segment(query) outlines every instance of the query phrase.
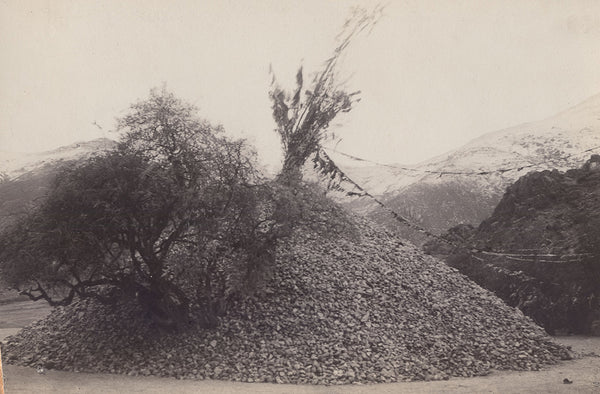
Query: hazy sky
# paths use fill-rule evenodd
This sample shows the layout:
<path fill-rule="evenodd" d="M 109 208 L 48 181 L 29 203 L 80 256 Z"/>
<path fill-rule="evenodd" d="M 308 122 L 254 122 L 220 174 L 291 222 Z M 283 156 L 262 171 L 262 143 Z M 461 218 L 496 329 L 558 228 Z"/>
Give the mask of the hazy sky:
<path fill-rule="evenodd" d="M 147 96 L 150 88 L 164 84 L 178 96 L 197 105 L 205 118 L 224 125 L 230 133 L 251 139 L 265 162 L 274 165 L 281 155 L 268 100 L 270 63 L 283 83 L 292 83 L 296 68 L 302 63 L 307 71 L 316 70 L 334 48 L 334 38 L 353 4 L 374 5 L 367 1 L 167 1 L 163 0 L 43 1 L 0 0 L 0 150 L 23 151 L 46 150 L 80 140 L 112 135 L 116 117 L 123 114 L 131 103 Z M 419 0 L 389 2 L 384 16 L 370 35 L 363 36 L 352 45 L 343 66 L 343 75 L 352 76 L 349 88 L 362 90 L 362 100 L 349 115 L 341 118 L 335 133 L 344 138 L 337 147 L 348 153 L 384 162 L 414 163 L 454 148 L 483 133 L 552 115 L 600 92 L 600 1 Z"/>

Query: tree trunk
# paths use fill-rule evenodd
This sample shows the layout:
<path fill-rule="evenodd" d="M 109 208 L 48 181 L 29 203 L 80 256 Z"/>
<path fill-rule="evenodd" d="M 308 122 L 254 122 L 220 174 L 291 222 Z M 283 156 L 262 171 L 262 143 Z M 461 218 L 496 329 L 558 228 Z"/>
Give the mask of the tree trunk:
<path fill-rule="evenodd" d="M 278 177 L 278 181 L 285 185 L 292 186 L 298 184 L 302 181 L 302 168 L 306 159 L 300 159 L 295 155 L 286 153 L 284 161 L 283 166 Z"/>
<path fill-rule="evenodd" d="M 148 314 L 157 325 L 168 330 L 176 330 L 184 327 L 189 322 L 189 301 L 185 295 L 177 288 L 173 285 L 165 282 L 160 283 L 156 282 L 150 285 L 150 289 L 140 285 L 138 292 L 138 299 L 140 304 L 144 306 Z"/>

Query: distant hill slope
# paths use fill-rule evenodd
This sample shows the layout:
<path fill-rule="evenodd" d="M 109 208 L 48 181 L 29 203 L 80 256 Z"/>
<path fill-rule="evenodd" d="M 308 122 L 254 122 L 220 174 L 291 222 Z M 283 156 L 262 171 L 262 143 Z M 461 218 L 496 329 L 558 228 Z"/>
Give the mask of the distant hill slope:
<path fill-rule="evenodd" d="M 26 212 L 45 194 L 55 175 L 62 166 L 67 165 L 74 160 L 81 160 L 115 147 L 117 142 L 107 139 L 97 139 L 92 141 L 77 143 L 46 152 L 25 154 L 0 152 L 0 171 L 4 176 L 0 181 L 0 230 L 10 223 L 20 215 Z"/>
<path fill-rule="evenodd" d="M 502 196 L 506 187 L 528 172 L 550 169 L 564 170 L 581 166 L 591 153 L 600 152 L 600 94 L 570 109 L 550 118 L 486 134 L 455 150 L 412 167 L 396 168 L 376 166 L 356 168 L 344 168 L 348 175 L 372 194 L 378 196 L 392 209 L 434 232 L 440 233 L 460 223 L 477 224 L 490 215 Z M 345 202 L 350 207 L 379 218 L 387 218 L 388 224 L 396 225 L 391 217 L 381 213 L 374 203 L 355 200 Z M 473 172 L 491 172 L 484 175 L 474 175 Z M 510 171 L 496 171 L 504 169 L 515 169 Z M 596 151 L 588 151 L 597 147 Z"/>
<path fill-rule="evenodd" d="M 58 163 L 90 156 L 90 155 L 113 148 L 117 144 L 113 140 L 105 138 L 102 138 L 89 141 L 73 143 L 50 151 L 31 153 L 24 153 L 0 151 L 0 173 L 5 175 L 5 179 L 9 180 L 14 179 L 26 173 L 34 171 Z"/>
<path fill-rule="evenodd" d="M 448 248 L 447 244 L 434 240 L 424 246 L 430 253 L 439 255 L 454 253 L 447 260 L 449 264 L 459 269 L 481 285 L 495 292 L 510 305 L 517 306 L 549 330 L 567 330 L 572 332 L 600 334 L 600 155 L 595 155 L 580 168 L 563 172 L 555 171 L 534 172 L 526 175 L 509 187 L 491 216 L 482 222 L 477 229 L 461 227 L 453 229 L 443 237 L 456 243 L 489 251 L 500 254 L 477 253 L 473 255 Z"/>

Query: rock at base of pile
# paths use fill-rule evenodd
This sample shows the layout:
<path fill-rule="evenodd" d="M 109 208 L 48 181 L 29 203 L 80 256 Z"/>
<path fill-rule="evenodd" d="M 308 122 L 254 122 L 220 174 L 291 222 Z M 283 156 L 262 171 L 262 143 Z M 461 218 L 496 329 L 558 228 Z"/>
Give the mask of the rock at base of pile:
<path fill-rule="evenodd" d="M 113 308 L 86 301 L 57 309 L 47 318 L 25 329 L 9 339 L 1 351 L 7 362 L 22 365 L 77 371 L 164 376 L 195 379 L 217 379 L 250 382 L 329 384 L 364 383 L 446 379 L 450 377 L 484 375 L 492 369 L 534 370 L 570 356 L 566 349 L 552 342 L 543 330 L 517 310 L 509 307 L 491 293 L 481 288 L 453 269 L 387 233 L 357 219 L 358 235 L 325 240 L 307 231 L 300 232 L 291 240 L 280 246 L 275 271 L 264 294 L 234 304 L 215 331 L 193 327 L 179 334 L 158 334 L 143 318 L 135 305 L 123 305 Z"/>

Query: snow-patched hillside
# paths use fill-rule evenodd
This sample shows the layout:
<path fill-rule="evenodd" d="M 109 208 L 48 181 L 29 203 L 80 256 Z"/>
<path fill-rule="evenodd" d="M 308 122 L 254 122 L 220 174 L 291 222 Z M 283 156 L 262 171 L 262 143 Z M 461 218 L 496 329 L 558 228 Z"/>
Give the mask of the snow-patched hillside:
<path fill-rule="evenodd" d="M 67 165 L 72 161 L 88 158 L 95 154 L 101 153 L 115 146 L 116 142 L 108 139 L 98 139 L 90 141 L 72 144 L 47 152 L 23 154 L 0 152 L 0 230 L 9 225 L 32 208 L 47 191 L 56 174 L 62 166 Z"/>
<path fill-rule="evenodd" d="M 529 172 L 555 168 L 561 170 L 579 167 L 594 153 L 600 153 L 600 95 L 596 95 L 578 105 L 542 121 L 528 123 L 486 134 L 455 150 L 433 158 L 415 166 L 399 166 L 395 168 L 379 166 L 344 168 L 348 175 L 372 194 L 379 196 L 398 212 L 432 230 L 439 232 L 459 223 L 477 224 L 490 214 L 507 187 L 519 178 Z M 376 207 L 372 204 L 353 201 L 350 205 L 367 211 Z M 477 172 L 490 172 L 482 175 L 471 174 Z M 330 155 L 335 159 L 336 155 L 333 151 Z"/>
<path fill-rule="evenodd" d="M 102 138 L 84 142 L 79 142 L 48 151 L 36 153 L 21 153 L 0 151 L 0 174 L 4 174 L 9 179 L 14 179 L 19 176 L 51 164 L 66 161 L 88 157 L 99 152 L 109 149 L 115 146 L 115 141 L 106 138 Z"/>
<path fill-rule="evenodd" d="M 560 169 L 568 169 L 583 163 L 592 152 L 584 152 L 595 147 L 600 148 L 600 95 L 592 97 L 580 104 L 553 117 L 537 122 L 528 123 L 483 135 L 455 151 L 423 163 L 420 167 L 441 171 L 461 171 L 465 170 L 486 171 L 532 165 L 537 166 L 524 169 L 528 172 L 532 169 L 539 170 L 555 168 Z M 513 179 L 520 177 L 518 171 L 504 172 L 504 176 Z"/>

